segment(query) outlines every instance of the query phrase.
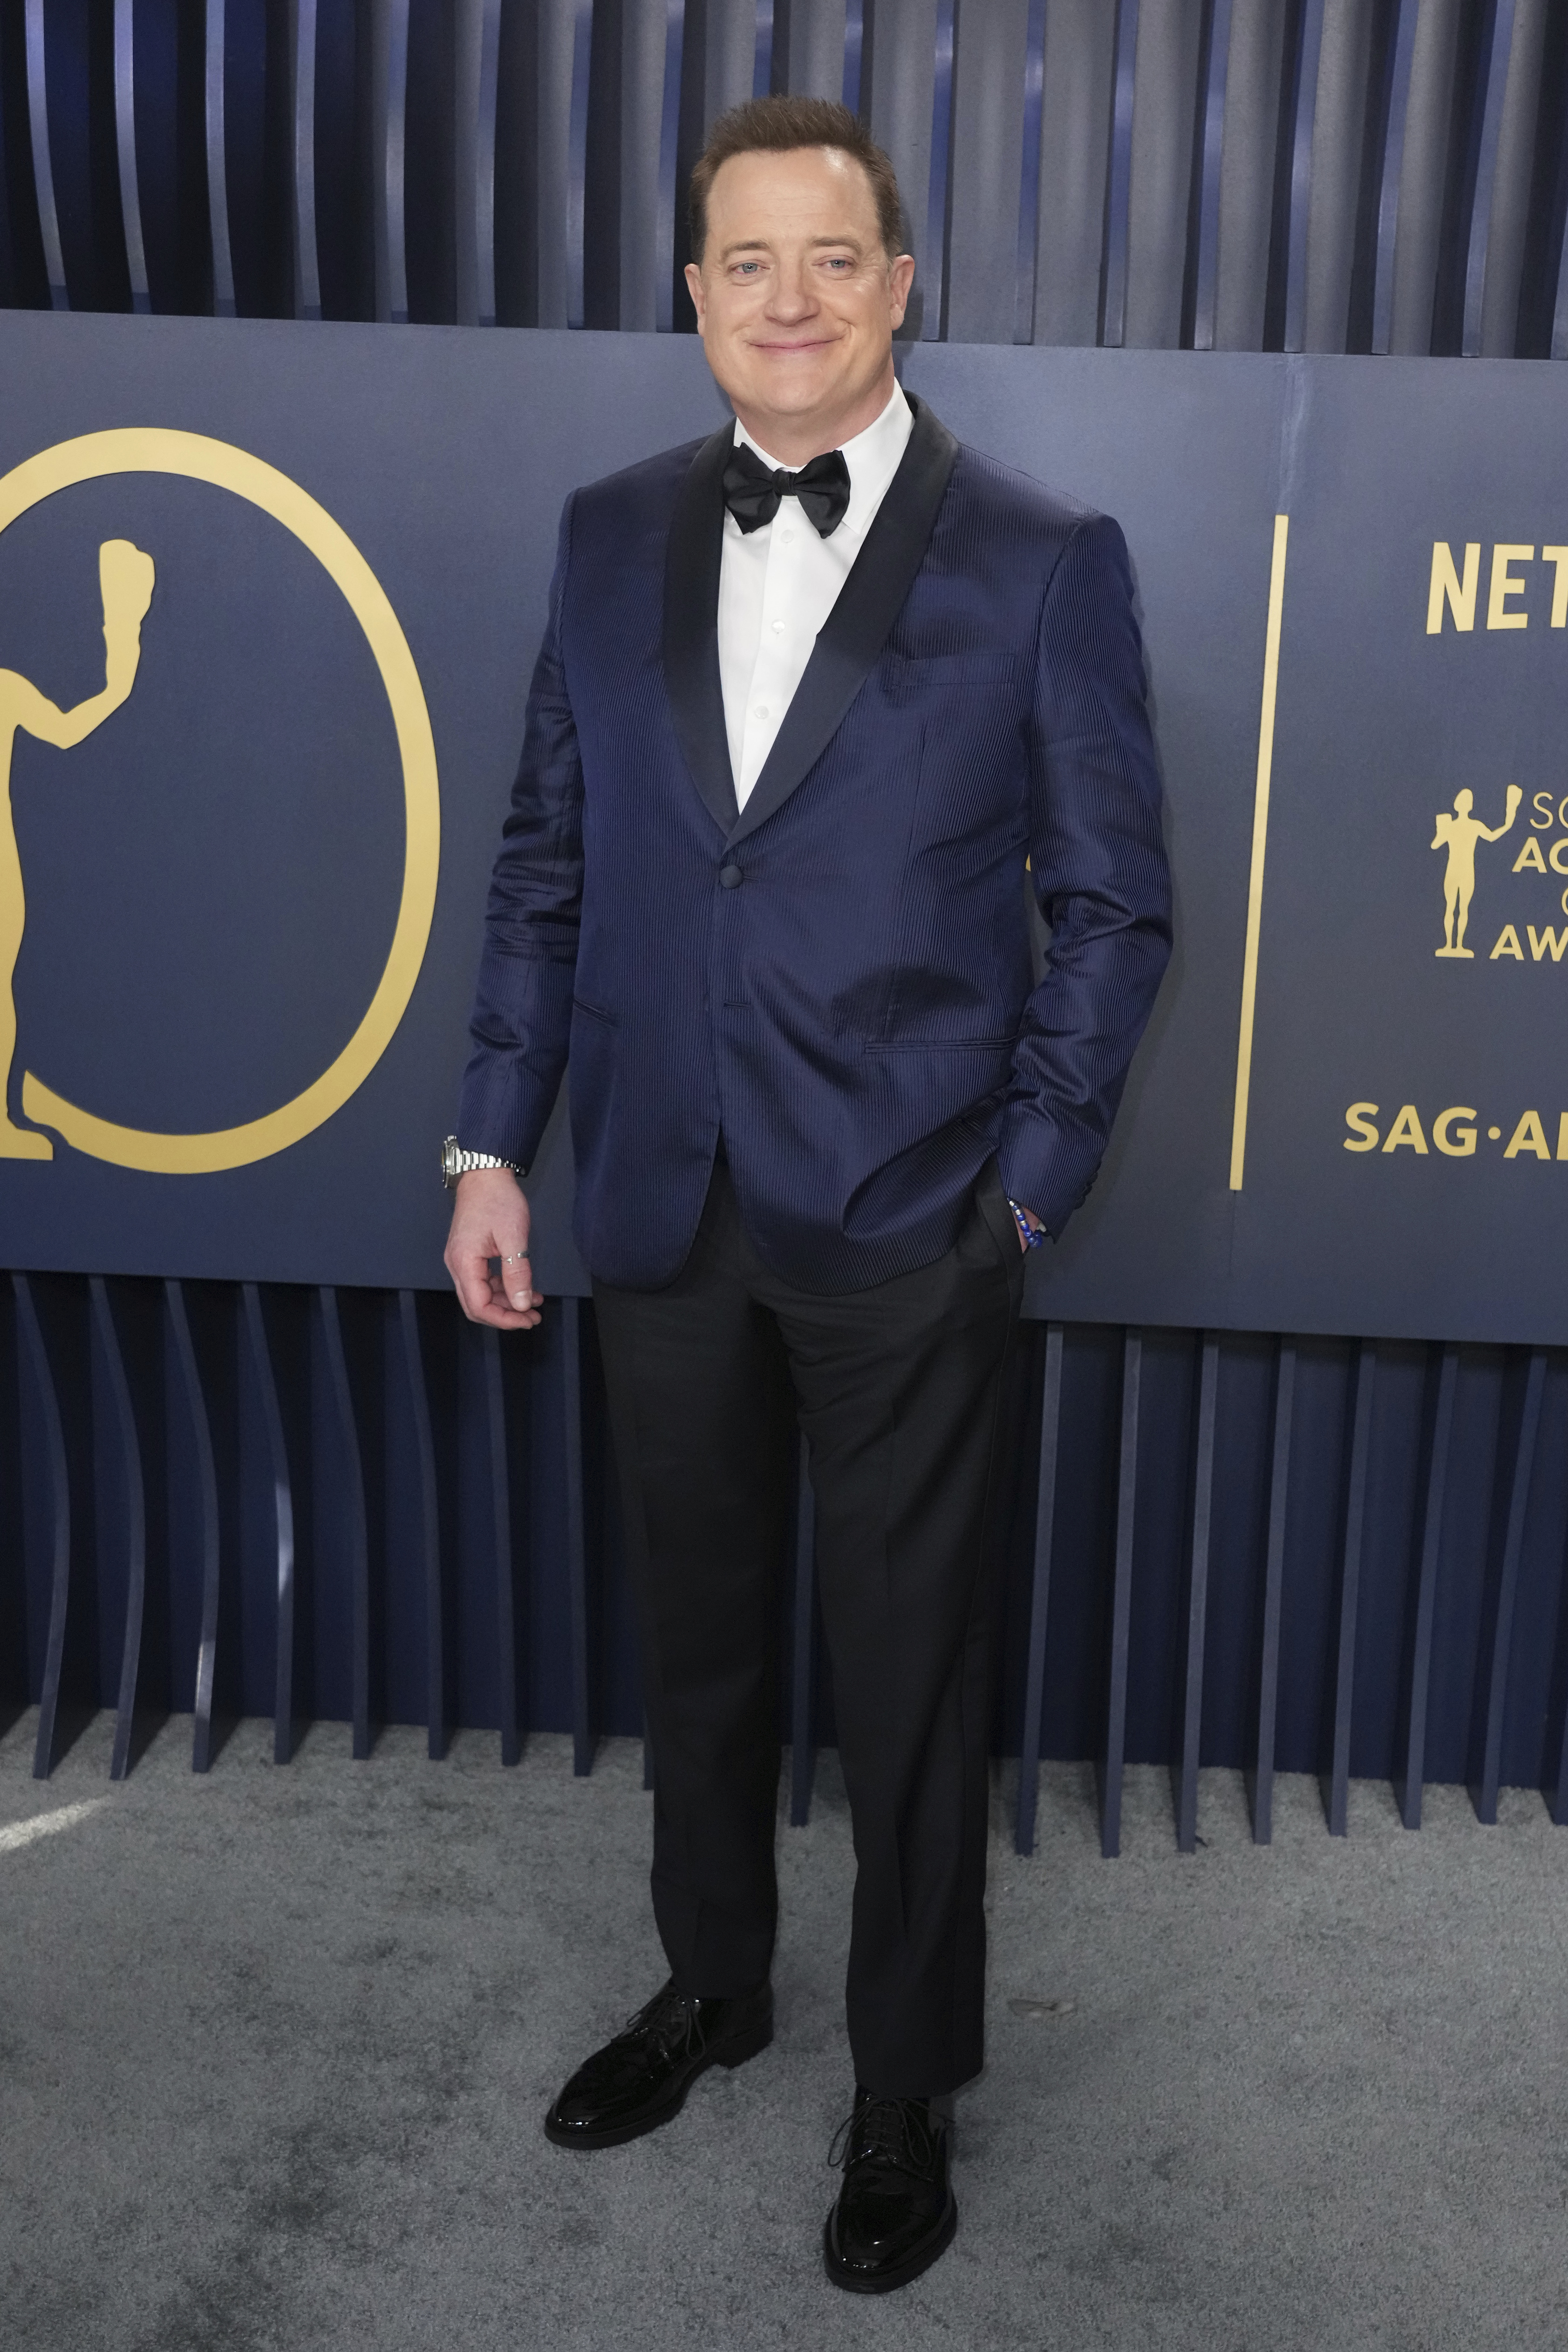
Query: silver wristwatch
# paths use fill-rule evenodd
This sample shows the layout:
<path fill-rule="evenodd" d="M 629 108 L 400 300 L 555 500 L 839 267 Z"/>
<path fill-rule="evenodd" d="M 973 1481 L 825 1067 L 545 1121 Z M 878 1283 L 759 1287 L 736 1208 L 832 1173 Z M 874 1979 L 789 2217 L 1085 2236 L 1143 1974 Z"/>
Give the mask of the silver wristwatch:
<path fill-rule="evenodd" d="M 463 1149 L 455 1136 L 448 1136 L 442 1145 L 441 1168 L 443 1185 L 448 1189 L 454 1188 L 462 1175 L 472 1171 L 490 1169 L 506 1169 L 521 1179 L 524 1171 L 515 1163 L 496 1156 Z"/>

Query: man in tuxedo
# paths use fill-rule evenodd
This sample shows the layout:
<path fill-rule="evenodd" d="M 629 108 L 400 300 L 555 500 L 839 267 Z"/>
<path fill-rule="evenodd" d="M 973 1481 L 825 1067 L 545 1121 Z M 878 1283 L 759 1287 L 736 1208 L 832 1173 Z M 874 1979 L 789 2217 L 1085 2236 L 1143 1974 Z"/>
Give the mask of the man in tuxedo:
<path fill-rule="evenodd" d="M 825 2249 L 829 2277 L 858 2292 L 898 2287 L 938 2259 L 957 2223 L 949 2168 L 951 2093 L 981 2067 L 989 1706 L 986 1521 L 1004 1375 L 1029 1250 L 1059 1231 L 1089 1186 L 1169 950 L 1169 886 L 1131 575 L 1117 526 L 960 445 L 895 379 L 892 351 L 912 281 L 891 167 L 850 113 L 826 101 L 765 98 L 721 120 L 693 176 L 690 288 L 708 360 L 736 415 L 717 433 L 574 493 L 567 504 L 519 772 L 492 884 L 459 1122 L 445 1160 L 458 1195 L 446 1261 L 468 1314 L 506 1330 L 537 1325 L 522 1183 L 569 1061 L 578 1245 L 591 1272 L 641 1626 L 655 1790 L 652 1895 L 670 1980 L 566 2083 L 544 2126 L 563 2146 L 605 2148 L 668 2122 L 703 2068 L 745 2062 L 771 2042 L 778 1731 L 778 1594 L 796 1425 L 808 1444 L 821 1598 L 858 1864 L 846 2007 L 856 2086 Z M 1051 934 L 1043 978 L 1034 982 L 1026 869 Z"/>

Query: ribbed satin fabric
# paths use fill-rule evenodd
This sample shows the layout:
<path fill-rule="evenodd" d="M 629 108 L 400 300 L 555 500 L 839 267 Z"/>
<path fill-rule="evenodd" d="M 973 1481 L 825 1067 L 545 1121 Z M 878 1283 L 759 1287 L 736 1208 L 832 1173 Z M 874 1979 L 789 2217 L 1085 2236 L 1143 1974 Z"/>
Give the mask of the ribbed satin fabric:
<path fill-rule="evenodd" d="M 1091 1183 L 1170 950 L 1170 893 L 1158 779 L 1125 544 L 1115 523 L 961 446 L 924 553 L 892 628 L 826 749 L 778 807 L 732 848 L 698 792 L 676 733 L 661 656 L 667 543 L 694 444 L 574 493 L 567 504 L 517 780 L 492 881 L 457 1133 L 465 1147 L 531 1162 L 569 1062 L 577 1244 L 591 1272 L 614 1286 L 657 1289 L 676 1276 L 696 1234 L 721 1132 L 747 1231 L 763 1260 L 792 1282 L 826 1293 L 860 1288 L 931 1263 L 956 1240 L 977 1174 L 994 1151 L 1005 1189 L 1058 1234 Z M 1025 861 L 1052 935 L 1046 975 L 1032 988 Z"/>

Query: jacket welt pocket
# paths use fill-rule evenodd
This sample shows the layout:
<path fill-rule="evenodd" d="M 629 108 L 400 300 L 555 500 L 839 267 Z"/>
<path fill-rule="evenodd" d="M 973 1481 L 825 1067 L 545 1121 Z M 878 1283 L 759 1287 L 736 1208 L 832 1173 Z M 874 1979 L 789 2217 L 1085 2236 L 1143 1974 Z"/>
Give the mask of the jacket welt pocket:
<path fill-rule="evenodd" d="M 934 656 L 900 658 L 898 667 L 902 682 L 914 688 L 923 686 L 944 687 L 967 684 L 988 685 L 1018 684 L 1025 677 L 1027 665 L 1019 656 L 976 650 Z"/>

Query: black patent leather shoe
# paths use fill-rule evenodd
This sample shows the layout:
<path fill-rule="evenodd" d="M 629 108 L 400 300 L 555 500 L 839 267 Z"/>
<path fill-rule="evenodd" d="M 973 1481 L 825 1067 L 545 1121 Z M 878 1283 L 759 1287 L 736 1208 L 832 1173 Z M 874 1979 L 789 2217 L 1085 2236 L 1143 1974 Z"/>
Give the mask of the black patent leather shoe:
<path fill-rule="evenodd" d="M 852 2292 L 886 2293 L 908 2284 L 931 2266 L 951 2244 L 957 2226 L 957 2209 L 949 2181 L 949 2124 L 922 2099 L 879 2098 L 858 2085 L 854 2111 L 837 2137 L 829 2160 L 844 2166 L 844 2185 L 826 2224 L 824 2244 L 826 2273 L 833 2283 Z"/>
<path fill-rule="evenodd" d="M 736 2066 L 759 2053 L 773 2038 L 771 1985 L 729 2000 L 679 1994 L 670 1980 L 620 2033 L 576 2070 L 545 2116 L 546 2137 L 560 2146 L 598 2149 L 621 2144 L 658 2127 L 678 2113 L 693 2081 L 710 2065 Z"/>

